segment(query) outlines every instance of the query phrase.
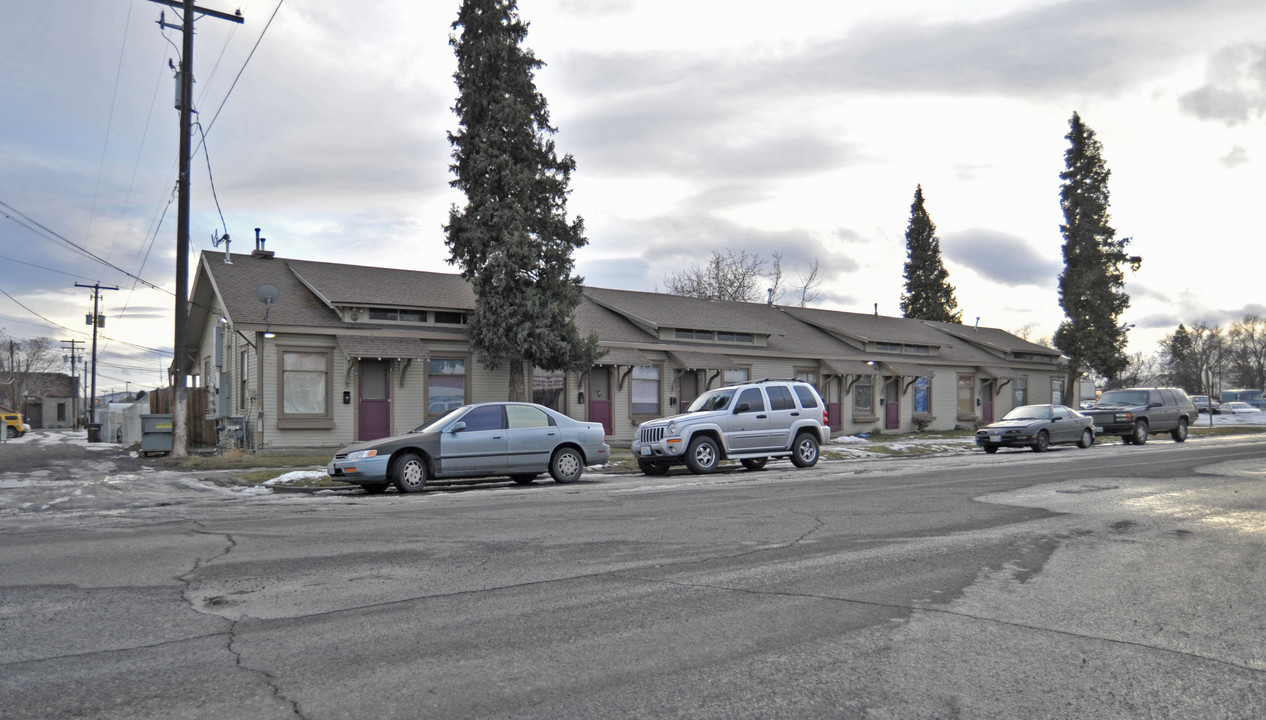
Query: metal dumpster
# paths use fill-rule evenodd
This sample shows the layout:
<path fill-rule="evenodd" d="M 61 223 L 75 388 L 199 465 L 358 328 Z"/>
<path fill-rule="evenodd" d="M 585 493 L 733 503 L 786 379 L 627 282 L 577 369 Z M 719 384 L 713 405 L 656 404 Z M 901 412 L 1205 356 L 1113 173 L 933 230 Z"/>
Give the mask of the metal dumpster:
<path fill-rule="evenodd" d="M 142 429 L 141 447 L 139 451 L 143 454 L 154 453 L 170 453 L 172 449 L 173 423 L 172 414 L 140 414 Z"/>
<path fill-rule="evenodd" d="M 96 443 L 101 442 L 101 435 L 102 425 L 99 423 L 89 423 L 87 426 L 87 441 L 90 443 Z"/>

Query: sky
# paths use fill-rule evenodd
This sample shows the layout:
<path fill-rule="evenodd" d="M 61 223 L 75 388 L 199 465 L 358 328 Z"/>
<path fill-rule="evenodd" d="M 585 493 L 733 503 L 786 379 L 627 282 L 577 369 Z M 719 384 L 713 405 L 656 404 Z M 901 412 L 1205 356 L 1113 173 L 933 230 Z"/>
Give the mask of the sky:
<path fill-rule="evenodd" d="M 705 264 L 714 251 L 781 256 L 785 284 L 793 286 L 817 260 L 822 283 L 811 306 L 898 316 L 911 200 L 921 185 L 964 321 L 1049 338 L 1063 318 L 1056 285 L 1062 269 L 1059 188 L 1070 117 L 1075 111 L 1097 135 L 1110 170 L 1111 224 L 1144 264 L 1126 275 L 1130 352 L 1148 354 L 1182 322 L 1227 326 L 1248 313 L 1266 315 L 1260 278 L 1266 252 L 1255 210 L 1266 179 L 1266 7 L 1260 0 L 890 0 L 884 1 L 520 0 L 518 14 L 531 25 L 525 45 L 545 64 L 534 80 L 548 103 L 558 151 L 575 156 L 568 213 L 584 218 L 588 245 L 575 254 L 576 270 L 591 286 L 660 291 L 668 275 Z M 465 200 L 451 185 L 449 132 L 457 131 L 452 34 L 460 0 L 240 0 L 200 0 L 198 5 L 244 16 L 242 25 L 207 16 L 198 20 L 193 61 L 200 148 L 193 159 L 191 241 L 194 258 L 227 231 L 233 252 L 250 252 L 256 227 L 279 257 L 454 273 L 442 233 L 451 206 Z M 160 385 L 173 343 L 178 123 L 170 61 L 179 61 L 180 33 L 157 25 L 161 11 L 172 24 L 175 12 L 150 0 L 0 0 L 0 325 L 7 337 L 91 341 L 92 291 L 74 284 L 117 286 L 102 292 L 98 392 Z"/>

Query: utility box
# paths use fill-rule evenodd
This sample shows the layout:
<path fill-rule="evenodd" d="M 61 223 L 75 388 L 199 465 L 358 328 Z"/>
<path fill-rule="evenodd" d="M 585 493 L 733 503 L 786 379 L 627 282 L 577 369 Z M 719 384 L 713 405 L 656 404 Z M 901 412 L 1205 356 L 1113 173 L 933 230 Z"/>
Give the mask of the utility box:
<path fill-rule="evenodd" d="M 140 450 L 142 454 L 155 453 L 170 453 L 173 445 L 173 416 L 169 414 L 144 414 L 140 416 L 142 428 L 141 446 Z"/>

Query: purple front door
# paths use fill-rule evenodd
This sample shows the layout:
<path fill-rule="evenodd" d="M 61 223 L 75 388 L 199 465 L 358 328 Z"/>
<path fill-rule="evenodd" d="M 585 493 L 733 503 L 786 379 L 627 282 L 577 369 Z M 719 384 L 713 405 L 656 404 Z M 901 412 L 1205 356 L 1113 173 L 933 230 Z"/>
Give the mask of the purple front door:
<path fill-rule="evenodd" d="M 892 430 L 900 429 L 900 392 L 901 378 L 892 378 L 886 382 L 884 387 L 885 399 L 885 429 Z"/>
<path fill-rule="evenodd" d="M 590 371 L 590 377 L 589 386 L 590 392 L 588 400 L 589 411 L 588 418 L 590 422 L 599 422 L 603 425 L 605 434 L 613 435 L 612 410 L 610 391 L 610 367 L 593 367 Z"/>
<path fill-rule="evenodd" d="M 358 422 L 358 440 L 365 441 L 386 437 L 390 434 L 390 372 L 386 361 L 361 359 L 359 363 Z"/>

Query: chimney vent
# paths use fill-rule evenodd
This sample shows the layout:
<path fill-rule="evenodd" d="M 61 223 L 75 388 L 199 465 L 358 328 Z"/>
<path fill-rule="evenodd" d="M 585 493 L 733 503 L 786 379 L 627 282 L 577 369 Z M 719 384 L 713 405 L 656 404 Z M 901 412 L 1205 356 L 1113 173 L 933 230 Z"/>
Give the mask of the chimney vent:
<path fill-rule="evenodd" d="M 261 228 L 255 228 L 255 249 L 252 253 L 252 257 L 263 258 L 270 258 L 274 257 L 274 252 L 263 249 L 267 238 L 260 237 Z"/>

